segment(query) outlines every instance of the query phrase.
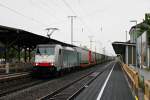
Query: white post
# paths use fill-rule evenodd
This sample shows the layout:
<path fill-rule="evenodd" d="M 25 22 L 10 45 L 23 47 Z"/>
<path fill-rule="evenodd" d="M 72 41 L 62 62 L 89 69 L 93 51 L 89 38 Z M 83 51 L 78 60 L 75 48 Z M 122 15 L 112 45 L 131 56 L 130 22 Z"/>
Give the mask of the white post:
<path fill-rule="evenodd" d="M 9 72 L 9 63 L 6 63 L 5 67 L 7 75 Z"/>

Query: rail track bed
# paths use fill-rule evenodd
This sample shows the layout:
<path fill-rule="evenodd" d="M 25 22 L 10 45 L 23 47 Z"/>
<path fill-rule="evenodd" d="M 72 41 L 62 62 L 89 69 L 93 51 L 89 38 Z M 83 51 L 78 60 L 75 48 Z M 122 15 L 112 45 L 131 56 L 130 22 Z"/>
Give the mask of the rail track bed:
<path fill-rule="evenodd" d="M 8 100 L 12 99 L 17 100 L 22 100 L 22 99 L 26 100 L 30 100 L 41 99 L 46 96 L 50 94 L 55 94 L 49 97 L 52 98 L 62 98 L 60 94 L 67 95 L 64 97 L 63 98 L 74 97 L 82 87 L 84 87 L 88 86 L 89 83 L 101 73 L 96 71 L 98 70 L 98 69 L 102 71 L 102 70 L 106 68 L 103 66 L 107 64 L 100 64 L 102 65 L 97 65 L 94 67 L 89 68 L 84 70 L 79 71 L 69 74 L 66 75 L 62 77 L 56 78 L 49 80 L 46 82 L 42 82 L 39 84 L 34 85 L 30 85 L 30 87 L 21 89 L 20 90 L 9 94 L 4 96 L 0 97 L 0 100 L 2 99 L 5 100 L 7 99 Z M 69 91 L 69 96 L 66 91 Z M 58 90 L 62 90 L 58 92 L 57 92 Z M 71 84 L 73 85 L 68 85 Z M 57 94 L 58 96 L 55 95 Z M 67 88 L 64 88 L 65 87 Z"/>
<path fill-rule="evenodd" d="M 5 75 L 2 76 L 4 77 L 0 77 L 0 97 L 11 93 L 25 88 L 30 87 L 34 85 L 39 84 L 43 82 L 43 80 L 39 80 L 31 78 L 30 73 L 26 72 L 27 73 L 20 73 Z"/>
<path fill-rule="evenodd" d="M 0 82 L 5 82 L 8 81 L 6 82 L 14 80 L 25 77 L 29 77 L 30 73 L 28 72 L 24 72 L 22 73 L 18 73 L 10 74 L 0 75 Z"/>
<path fill-rule="evenodd" d="M 78 91 L 82 88 L 85 87 L 87 87 L 89 82 L 92 82 L 90 81 L 94 80 L 94 78 L 100 73 L 98 72 L 92 72 L 94 73 L 89 73 L 89 74 L 78 79 L 74 81 L 59 89 L 50 94 L 45 96 L 41 98 L 38 99 L 41 100 L 50 100 L 48 99 L 53 100 L 67 100 L 68 98 L 72 98 L 77 92 Z"/>
<path fill-rule="evenodd" d="M 102 70 L 97 72 L 98 71 L 94 71 L 80 77 L 79 79 L 75 80 L 61 88 L 57 90 L 56 90 L 50 94 L 44 96 L 40 98 L 37 99 L 39 100 L 71 100 L 75 98 L 83 89 L 84 91 L 84 88 L 89 87 L 87 86 L 91 84 L 89 83 L 91 83 L 100 75 L 108 69 L 109 68 L 103 68 Z"/>

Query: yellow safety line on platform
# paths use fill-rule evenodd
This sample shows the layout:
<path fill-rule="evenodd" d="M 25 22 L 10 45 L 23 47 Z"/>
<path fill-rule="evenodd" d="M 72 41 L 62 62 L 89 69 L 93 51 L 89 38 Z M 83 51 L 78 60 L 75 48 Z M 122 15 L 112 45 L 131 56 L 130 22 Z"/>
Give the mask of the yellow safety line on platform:
<path fill-rule="evenodd" d="M 139 100 L 137 96 L 135 96 L 135 100 Z"/>

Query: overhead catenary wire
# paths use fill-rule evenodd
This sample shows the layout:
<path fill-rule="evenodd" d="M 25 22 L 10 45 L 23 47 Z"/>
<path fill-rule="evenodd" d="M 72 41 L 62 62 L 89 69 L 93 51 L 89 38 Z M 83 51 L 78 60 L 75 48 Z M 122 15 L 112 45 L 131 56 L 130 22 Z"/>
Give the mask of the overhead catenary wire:
<path fill-rule="evenodd" d="M 59 9 L 64 11 L 65 16 L 68 14 L 68 12 L 66 13 L 66 11 L 64 10 L 64 8 L 61 3 L 59 2 L 59 0 L 54 0 L 54 1 L 57 1 L 57 3 L 54 2 L 53 1 L 51 1 L 51 5 L 53 3 L 55 5 L 55 7 L 59 8 Z M 58 5 L 59 3 L 60 5 Z M 61 1 L 61 0 L 60 0 Z"/>
<path fill-rule="evenodd" d="M 66 2 L 66 0 L 62 0 L 65 5 L 70 9 L 72 13 L 76 16 L 78 16 L 78 18 L 79 18 L 80 22 L 85 26 L 90 33 L 93 33 L 90 28 L 86 25 L 83 19 L 75 12 L 69 4 L 69 3 Z"/>
<path fill-rule="evenodd" d="M 41 26 L 43 27 L 44 25 L 44 27 L 51 26 L 48 24 L 46 24 L 32 17 L 26 15 L 14 9 L 7 6 L 7 5 L 0 2 L 0 6 L 7 9 L 12 12 L 20 16 L 24 17 L 24 18 L 36 23 Z M 59 22 L 51 23 L 51 25 L 56 24 L 67 20 L 60 20 Z"/>
<path fill-rule="evenodd" d="M 53 13 L 53 15 L 50 13 L 50 9 L 48 12 L 49 12 L 48 14 L 46 9 L 45 7 L 45 10 L 43 6 L 47 6 L 48 9 L 49 7 L 49 5 L 47 4 L 44 5 L 44 1 L 43 0 L 42 5 L 40 5 L 38 4 L 37 6 L 37 0 L 35 4 L 34 0 L 28 0 L 33 4 L 31 5 L 35 5 L 33 6 L 37 8 L 35 9 L 38 9 L 42 11 L 47 12 L 45 14 L 52 16 L 54 16 L 52 17 L 58 20 L 51 23 L 48 23 L 46 27 L 49 27 L 54 25 L 59 24 L 66 21 L 68 19 L 64 19 L 60 20 L 57 16 L 57 19 L 56 17 Z M 42 3 L 40 2 L 39 2 L 40 4 Z M 54 10 L 54 9 L 53 8 L 53 10 Z M 45 28 L 44 29 L 45 31 Z"/>
<path fill-rule="evenodd" d="M 46 3 L 43 1 L 41 2 L 41 0 L 39 1 L 40 5 L 36 2 L 36 4 L 35 4 L 34 0 L 29 1 L 32 2 L 32 4 L 34 4 L 35 7 L 37 8 L 38 7 L 38 8 L 42 8 L 40 10 L 45 11 L 47 15 L 47 14 L 58 20 L 48 24 L 46 27 L 51 27 L 51 26 L 55 26 L 56 27 L 55 25 L 57 24 L 59 24 L 59 25 L 62 24 L 62 22 L 66 22 L 67 19 L 61 19 L 54 14 L 50 13 L 50 9 L 48 9 L 50 6 L 48 5 L 48 2 Z M 51 10 L 54 10 L 55 11 L 54 9 L 51 9 Z M 49 10 L 48 12 L 47 10 Z M 45 27 L 44 30 L 45 30 Z M 43 7 L 43 6 L 45 6 Z M 57 27 L 59 27 L 57 26 Z M 38 4 L 38 5 L 37 5 Z"/>
<path fill-rule="evenodd" d="M 66 1 L 67 0 L 62 0 L 65 5 L 71 10 L 72 13 L 73 11 L 73 15 L 74 13 L 76 17 L 77 15 L 77 14 L 72 8 Z"/>
<path fill-rule="evenodd" d="M 48 26 L 48 25 L 36 19 L 29 16 L 25 15 L 18 11 L 14 9 L 9 7 L 6 5 L 2 3 L 0 3 L 0 6 L 5 8 L 12 12 L 25 18 L 34 22 L 36 22 L 36 23 L 41 25 L 42 26 Z M 76 13 L 69 4 L 64 0 L 65 5 L 70 9 L 72 9 L 70 10 L 74 13 Z M 84 25 L 85 26 L 86 26 L 84 22 L 82 20 L 82 22 Z M 55 15 L 54 17 L 56 18 Z M 76 15 L 77 15 L 78 14 L 76 14 Z M 88 30 L 89 30 L 89 29 L 88 28 Z"/>
<path fill-rule="evenodd" d="M 36 0 L 36 5 L 35 2 L 33 2 L 33 0 L 32 1 L 34 4 L 36 6 L 42 9 L 39 10 L 43 10 L 46 14 L 48 14 L 53 17 L 53 18 L 57 20 L 61 20 L 59 17 L 54 14 L 51 13 L 50 8 L 50 6 L 42 1 L 41 0 L 37 1 Z M 55 11 L 56 10 L 52 9 L 51 10 Z M 37 3 L 38 2 L 40 3 Z"/>
<path fill-rule="evenodd" d="M 9 7 L 2 3 L 0 3 L 0 6 L 7 9 L 12 12 L 25 18 L 32 21 L 37 23 L 38 24 L 42 25 L 43 26 L 47 25 L 46 24 L 39 21 L 31 17 L 25 15 L 14 9 Z"/>
<path fill-rule="evenodd" d="M 50 25 L 45 23 L 44 23 L 39 20 L 36 19 L 30 16 L 26 15 L 22 13 L 20 13 L 22 12 L 17 10 L 13 8 L 12 8 L 7 5 L 3 3 L 0 3 L 0 6 L 7 9 L 12 12 L 25 18 L 38 24 L 39 25 L 46 27 Z M 63 3 L 70 9 L 71 9 L 72 12 L 76 15 L 78 15 L 74 10 L 73 8 L 72 10 L 72 7 L 65 1 L 67 0 L 62 0 L 66 2 Z M 89 31 L 91 30 L 87 27 L 87 26 L 82 18 L 79 17 L 81 16 L 77 17 L 79 18 L 81 23 L 85 26 L 90 33 L 93 33 Z M 45 8 L 48 8 L 48 6 L 46 3 L 47 7 Z M 62 22 L 62 21 L 63 20 L 59 21 Z M 56 18 L 55 15 L 54 17 Z M 49 24 L 52 25 L 54 24 Z M 44 2 L 44 4 L 45 4 L 45 3 Z M 56 23 L 57 23 L 57 22 L 56 21 Z"/>
<path fill-rule="evenodd" d="M 39 2 L 41 4 L 41 6 L 37 6 L 41 8 L 41 6 L 43 7 L 43 6 L 45 7 L 48 8 L 49 11 L 49 7 L 53 8 L 49 4 L 54 4 L 56 8 L 57 7 L 58 9 L 61 10 L 62 12 L 64 12 L 63 14 L 66 14 L 64 15 L 65 17 L 69 15 L 65 11 L 62 11 L 62 10 L 64 10 L 64 7 L 62 7 L 62 5 L 61 6 L 58 6 L 59 5 L 51 1 L 50 1 L 50 3 L 47 2 L 48 0 L 46 1 L 47 0 L 43 1 L 43 0 L 39 0 Z M 60 19 L 57 16 L 52 15 L 55 18 L 57 17 L 57 19 Z M 61 23 L 62 21 L 66 21 L 66 19 L 63 20 L 61 20 Z M 34 3 L 33 0 L 31 0 L 32 3 Z M 56 9 L 50 9 L 55 11 Z M 42 6 L 42 5 L 44 5 Z M 62 15 L 61 16 L 62 17 Z M 37 1 L 36 1 L 37 2 Z M 42 2 L 41 1 L 42 1 Z M 46 9 L 45 9 L 46 10 Z M 60 13 L 60 12 L 59 12 Z M 50 15 L 51 15 L 51 14 Z M 57 23 L 57 22 L 56 23 Z"/>
<path fill-rule="evenodd" d="M 69 3 L 65 1 L 67 0 L 62 0 L 67 7 L 71 10 L 74 15 L 77 15 L 80 21 L 85 27 L 89 32 L 90 34 L 94 34 L 93 30 L 92 32 L 91 30 L 86 24 L 84 20 L 83 21 L 82 17 L 78 16 L 78 15 L 74 9 L 72 9 L 72 8 L 69 4 Z M 102 30 L 102 26 L 100 29 L 101 33 L 103 29 Z M 82 31 L 83 33 L 83 29 L 82 27 Z M 90 48 L 91 48 L 91 47 L 90 46 Z"/>

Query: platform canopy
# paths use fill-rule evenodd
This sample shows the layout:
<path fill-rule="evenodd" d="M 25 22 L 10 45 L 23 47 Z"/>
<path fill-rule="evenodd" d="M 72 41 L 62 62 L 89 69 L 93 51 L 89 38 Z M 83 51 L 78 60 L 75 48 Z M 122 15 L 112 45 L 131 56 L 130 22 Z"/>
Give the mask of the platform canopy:
<path fill-rule="evenodd" d="M 112 45 L 114 50 L 116 54 L 117 55 L 121 56 L 123 60 L 124 61 L 125 61 L 126 47 L 127 46 L 136 46 L 136 44 L 134 43 L 130 43 L 130 41 L 126 42 L 113 42 Z"/>
<path fill-rule="evenodd" d="M 124 54 L 125 52 L 125 47 L 126 43 L 124 42 L 113 42 L 112 45 L 116 54 Z"/>
<path fill-rule="evenodd" d="M 133 43 L 128 43 L 131 41 L 127 42 L 113 42 L 112 45 L 114 50 L 116 54 L 125 54 L 125 49 L 127 45 L 130 46 L 135 46 L 137 44 Z"/>
<path fill-rule="evenodd" d="M 54 39 L 50 39 L 47 37 L 42 36 L 35 34 L 31 32 L 25 31 L 20 29 L 8 27 L 0 25 L 0 47 L 10 47 L 14 45 L 16 46 L 23 47 L 36 48 L 34 47 L 38 44 L 48 44 L 46 43 L 53 44 L 60 44 L 60 45 L 73 47 L 74 46 L 66 43 L 64 43 Z"/>

